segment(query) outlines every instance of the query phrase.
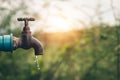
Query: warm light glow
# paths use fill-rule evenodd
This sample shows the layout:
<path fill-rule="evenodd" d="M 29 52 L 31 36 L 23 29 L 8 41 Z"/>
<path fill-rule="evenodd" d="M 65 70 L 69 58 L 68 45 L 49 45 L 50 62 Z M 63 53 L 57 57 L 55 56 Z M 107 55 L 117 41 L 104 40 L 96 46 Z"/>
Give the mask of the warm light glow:
<path fill-rule="evenodd" d="M 56 17 L 52 16 L 48 19 L 48 25 L 50 25 L 49 30 L 50 31 L 55 31 L 53 32 L 60 31 L 61 32 L 62 31 L 66 31 L 71 30 L 70 26 L 68 24 L 67 20 L 64 19 L 60 17 Z"/>
<path fill-rule="evenodd" d="M 35 10 L 32 12 L 37 13 L 38 13 L 38 15 L 34 14 L 38 19 L 38 23 L 37 23 L 33 25 L 34 29 L 38 30 L 40 29 L 41 30 L 47 32 L 56 32 L 67 31 L 71 30 L 82 29 L 91 27 L 91 21 L 97 24 L 98 23 L 102 21 L 103 23 L 114 24 L 115 22 L 113 14 L 113 12 L 109 10 L 111 7 L 110 0 L 91 0 L 90 4 L 89 1 L 90 0 L 67 0 L 63 1 L 59 0 L 34 0 L 35 2 L 35 3 L 34 7 L 30 7 L 30 10 Z M 117 7 L 116 3 L 120 4 L 119 3 L 120 0 L 114 0 L 114 5 L 116 9 L 119 9 L 119 4 Z M 118 14 L 119 13 L 118 11 L 120 10 L 117 10 Z M 104 13 L 102 14 L 101 14 L 102 11 Z M 100 12 L 100 13 L 99 15 L 98 12 Z M 39 29 L 38 28 L 39 25 Z"/>

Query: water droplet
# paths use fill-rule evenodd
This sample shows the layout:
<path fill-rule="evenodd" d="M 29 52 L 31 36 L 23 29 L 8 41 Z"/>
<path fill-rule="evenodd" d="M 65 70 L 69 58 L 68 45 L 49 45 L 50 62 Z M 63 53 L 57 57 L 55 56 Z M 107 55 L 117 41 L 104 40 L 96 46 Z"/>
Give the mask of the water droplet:
<path fill-rule="evenodd" d="M 34 61 L 36 64 L 38 70 L 40 70 L 40 67 L 38 61 L 38 56 L 35 56 L 35 61 Z"/>

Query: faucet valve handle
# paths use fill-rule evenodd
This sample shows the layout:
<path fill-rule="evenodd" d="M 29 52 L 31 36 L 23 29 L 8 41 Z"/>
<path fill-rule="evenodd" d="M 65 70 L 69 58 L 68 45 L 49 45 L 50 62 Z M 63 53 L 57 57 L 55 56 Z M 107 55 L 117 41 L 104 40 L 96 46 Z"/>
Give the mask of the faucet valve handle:
<path fill-rule="evenodd" d="M 35 21 L 35 19 L 33 18 L 17 18 L 18 21 L 24 21 L 25 23 L 25 27 L 28 26 L 28 21 Z"/>
<path fill-rule="evenodd" d="M 35 21 L 35 19 L 33 18 L 17 18 L 18 21 Z"/>

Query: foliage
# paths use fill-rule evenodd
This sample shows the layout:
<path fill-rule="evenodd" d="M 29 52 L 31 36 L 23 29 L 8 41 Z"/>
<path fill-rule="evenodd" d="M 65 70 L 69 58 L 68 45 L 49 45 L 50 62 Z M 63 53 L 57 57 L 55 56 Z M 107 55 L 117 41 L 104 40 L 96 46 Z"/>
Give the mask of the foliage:
<path fill-rule="evenodd" d="M 3 51 L 0 55 L 0 64 L 1 62 L 0 69 L 0 79 L 5 80 L 34 80 L 32 79 L 37 80 L 102 80 L 100 79 L 107 80 L 115 80 L 116 76 L 116 56 L 115 52 L 116 44 L 115 27 L 109 27 L 105 26 L 107 27 L 94 27 L 85 31 L 84 36 L 77 38 L 73 41 L 70 42 L 72 43 L 65 43 L 61 45 L 51 45 L 50 46 L 48 42 L 48 45 L 44 47 L 44 55 L 39 57 L 39 63 L 41 70 L 37 70 L 36 66 L 34 62 L 34 55 L 33 50 L 27 50 L 27 51 L 19 49 L 12 54 L 3 53 Z M 81 33 L 81 31 L 77 31 L 77 34 Z M 94 33 L 98 33 L 97 35 Z M 98 30 L 99 32 L 99 33 L 97 32 Z"/>
<path fill-rule="evenodd" d="M 100 79 L 107 80 L 114 80 L 116 77 L 116 65 L 115 60 L 116 62 L 115 50 L 114 50 L 116 45 L 115 28 L 115 27 L 94 27 L 86 31 L 85 36 L 81 37 L 77 40 L 72 43 L 74 44 L 67 44 L 67 43 L 58 47 L 53 47 L 51 46 L 47 48 L 47 51 L 45 51 L 44 60 L 44 67 L 42 68 L 49 68 L 44 70 L 43 73 L 44 75 L 42 76 L 44 80 L 82 80 L 102 80 Z M 94 28 L 98 29 L 100 31 L 99 35 L 95 36 L 97 34 L 92 34 L 94 33 L 92 32 L 97 33 L 95 29 Z M 55 52 L 51 52 L 52 49 Z M 103 35 L 107 35 L 105 36 L 103 38 Z M 49 58 L 50 57 L 52 58 Z"/>

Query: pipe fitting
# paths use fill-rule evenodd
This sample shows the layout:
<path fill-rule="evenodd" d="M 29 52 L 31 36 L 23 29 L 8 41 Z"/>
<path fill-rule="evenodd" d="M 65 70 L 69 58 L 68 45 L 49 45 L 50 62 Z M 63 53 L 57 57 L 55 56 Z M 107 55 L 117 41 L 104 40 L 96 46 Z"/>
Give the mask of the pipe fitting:
<path fill-rule="evenodd" d="M 13 50 L 13 35 L 11 33 L 10 35 L 6 35 L 0 36 L 0 51 L 8 51 L 12 52 Z"/>

